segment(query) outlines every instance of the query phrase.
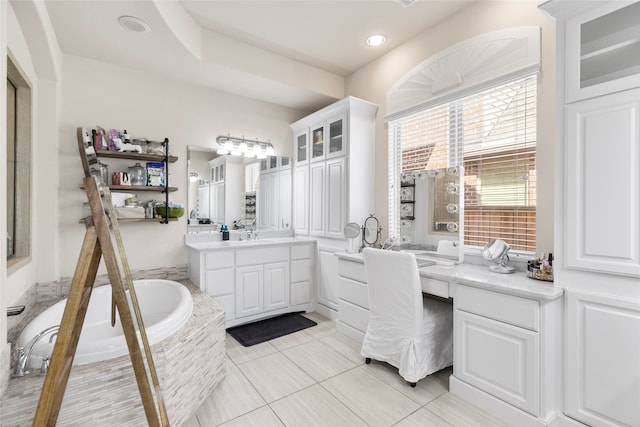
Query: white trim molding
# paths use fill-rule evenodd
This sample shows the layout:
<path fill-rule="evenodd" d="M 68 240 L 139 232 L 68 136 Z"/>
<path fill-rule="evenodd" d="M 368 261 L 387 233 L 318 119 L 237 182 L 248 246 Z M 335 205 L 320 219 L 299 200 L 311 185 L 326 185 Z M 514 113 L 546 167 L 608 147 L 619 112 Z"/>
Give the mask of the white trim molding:
<path fill-rule="evenodd" d="M 536 26 L 511 28 L 483 34 L 460 42 L 428 58 L 409 72 L 387 92 L 387 112 L 386 121 L 410 114 L 434 104 L 441 103 L 477 90 L 538 71 L 540 66 L 540 28 Z"/>

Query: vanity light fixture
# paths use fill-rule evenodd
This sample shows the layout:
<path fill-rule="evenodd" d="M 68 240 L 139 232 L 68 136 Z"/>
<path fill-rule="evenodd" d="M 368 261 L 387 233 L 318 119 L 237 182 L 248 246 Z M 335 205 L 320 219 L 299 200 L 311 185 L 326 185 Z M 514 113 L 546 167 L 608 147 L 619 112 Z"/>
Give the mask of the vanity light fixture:
<path fill-rule="evenodd" d="M 259 159 L 263 159 L 269 156 L 275 155 L 275 151 L 273 145 L 269 142 L 259 141 L 256 137 L 256 141 L 247 140 L 243 137 L 239 138 L 228 136 L 219 136 L 215 139 L 218 145 L 217 154 L 228 154 L 236 156 L 242 156 L 250 158 L 255 157 Z"/>
<path fill-rule="evenodd" d="M 119 22 L 121 26 L 130 31 L 141 33 L 146 33 L 151 31 L 149 24 L 142 20 L 136 17 L 123 15 L 118 18 L 118 22 Z"/>
<path fill-rule="evenodd" d="M 197 181 L 199 176 L 197 172 L 193 171 L 192 171 L 190 172 L 189 173 L 189 180 L 190 182 L 194 182 Z"/>
<path fill-rule="evenodd" d="M 386 41 L 386 36 L 385 36 L 381 34 L 373 34 L 375 35 L 371 35 L 366 38 L 366 44 L 369 46 L 376 47 L 381 45 L 385 43 Z"/>

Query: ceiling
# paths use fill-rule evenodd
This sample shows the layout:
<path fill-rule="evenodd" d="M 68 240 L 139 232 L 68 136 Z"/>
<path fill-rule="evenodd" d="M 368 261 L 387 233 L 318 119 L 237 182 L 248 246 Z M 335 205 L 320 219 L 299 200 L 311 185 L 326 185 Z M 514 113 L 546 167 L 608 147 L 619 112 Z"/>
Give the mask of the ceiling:
<path fill-rule="evenodd" d="M 418 0 L 407 8 L 392 0 L 234 0 L 46 0 L 46 4 L 60 47 L 64 53 L 95 59 L 126 67 L 157 72 L 176 79 L 235 94 L 303 110 L 312 110 L 344 97 L 345 77 L 465 7 L 471 1 L 453 0 Z M 123 15 L 135 16 L 149 24 L 151 31 L 142 34 L 126 30 L 116 20 Z M 365 45 L 365 37 L 375 33 L 383 33 L 388 43 L 376 48 Z"/>

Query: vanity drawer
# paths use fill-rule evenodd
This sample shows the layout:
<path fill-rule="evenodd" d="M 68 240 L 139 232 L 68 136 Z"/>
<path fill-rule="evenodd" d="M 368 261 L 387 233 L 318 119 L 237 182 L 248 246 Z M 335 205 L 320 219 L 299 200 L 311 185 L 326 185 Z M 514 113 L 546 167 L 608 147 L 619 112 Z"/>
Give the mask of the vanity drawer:
<path fill-rule="evenodd" d="M 365 267 L 364 263 L 353 262 L 340 259 L 338 263 L 338 274 L 343 277 L 355 280 L 363 283 L 367 283 Z"/>
<path fill-rule="evenodd" d="M 364 308 L 369 309 L 369 305 L 368 284 L 356 281 L 343 277 L 339 277 L 339 287 L 338 294 L 340 299 L 350 302 Z"/>
<path fill-rule="evenodd" d="M 232 268 L 234 265 L 234 251 L 213 251 L 205 253 L 205 261 L 206 269 L 209 270 L 213 269 Z"/>
<path fill-rule="evenodd" d="M 242 266 L 264 264 L 279 262 L 284 262 L 289 260 L 289 246 L 277 246 L 277 247 L 238 250 L 236 252 L 236 266 Z"/>
<path fill-rule="evenodd" d="M 312 245 L 308 244 L 302 245 L 292 245 L 290 249 L 291 251 L 291 260 L 310 259 L 312 255 L 312 250 L 311 252 Z"/>
<path fill-rule="evenodd" d="M 309 281 L 311 277 L 311 265 L 309 259 L 297 259 L 291 261 L 291 270 L 290 274 L 291 282 L 293 283 L 305 281 Z"/>
<path fill-rule="evenodd" d="M 447 281 L 440 280 L 421 276 L 420 280 L 422 292 L 430 294 L 444 298 L 449 298 L 449 285 Z"/>
<path fill-rule="evenodd" d="M 458 284 L 456 288 L 455 299 L 456 309 L 465 311 L 535 331 L 539 331 L 539 306 L 537 301 L 506 294 L 490 291 L 466 285 Z"/>
<path fill-rule="evenodd" d="M 343 300 L 340 300 L 338 304 L 338 320 L 364 333 L 367 331 L 369 320 L 369 310 L 360 307 Z"/>

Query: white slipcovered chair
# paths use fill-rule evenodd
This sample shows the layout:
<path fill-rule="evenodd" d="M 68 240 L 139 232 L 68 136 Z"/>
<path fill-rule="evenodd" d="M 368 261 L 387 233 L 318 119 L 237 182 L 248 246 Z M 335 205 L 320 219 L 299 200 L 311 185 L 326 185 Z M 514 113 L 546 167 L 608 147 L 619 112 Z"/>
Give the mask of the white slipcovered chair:
<path fill-rule="evenodd" d="M 386 362 L 397 368 L 402 376 L 413 388 L 420 379 L 453 364 L 453 312 L 451 304 L 429 298 L 423 298 L 417 264 L 414 253 L 365 248 L 363 252 L 369 293 L 370 319 L 361 350 L 361 354 L 369 364 L 371 359 Z"/>

